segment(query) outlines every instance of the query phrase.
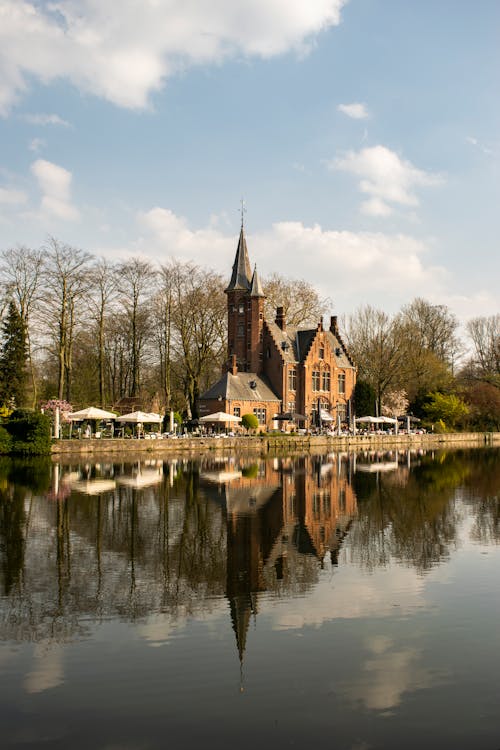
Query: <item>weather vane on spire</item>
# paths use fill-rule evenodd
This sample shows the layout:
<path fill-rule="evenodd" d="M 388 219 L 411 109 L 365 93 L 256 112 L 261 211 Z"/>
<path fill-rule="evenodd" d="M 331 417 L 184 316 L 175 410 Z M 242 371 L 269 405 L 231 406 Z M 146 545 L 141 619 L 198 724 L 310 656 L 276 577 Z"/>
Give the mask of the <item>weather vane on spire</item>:
<path fill-rule="evenodd" d="M 241 213 L 241 227 L 243 230 L 244 224 L 244 215 L 246 212 L 245 202 L 243 198 L 242 197 L 240 201 L 241 207 L 240 211 Z"/>

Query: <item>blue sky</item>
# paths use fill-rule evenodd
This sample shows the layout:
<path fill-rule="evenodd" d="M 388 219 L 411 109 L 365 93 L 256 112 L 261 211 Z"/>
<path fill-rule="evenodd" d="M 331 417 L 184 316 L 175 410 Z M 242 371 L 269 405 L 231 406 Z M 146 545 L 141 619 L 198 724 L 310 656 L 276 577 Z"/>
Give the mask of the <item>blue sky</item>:
<path fill-rule="evenodd" d="M 249 252 L 263 276 L 275 271 L 306 279 L 332 299 L 332 312 L 348 314 L 364 303 L 392 312 L 418 295 L 448 306 L 462 319 L 499 312 L 499 57 L 500 4 L 495 0 L 419 0 L 210 0 L 57 0 L 0 0 L 0 246 L 41 246 L 49 234 L 96 254 L 117 258 L 138 254 L 161 262 L 173 256 L 229 273 L 239 232 L 239 200 L 244 196 Z"/>

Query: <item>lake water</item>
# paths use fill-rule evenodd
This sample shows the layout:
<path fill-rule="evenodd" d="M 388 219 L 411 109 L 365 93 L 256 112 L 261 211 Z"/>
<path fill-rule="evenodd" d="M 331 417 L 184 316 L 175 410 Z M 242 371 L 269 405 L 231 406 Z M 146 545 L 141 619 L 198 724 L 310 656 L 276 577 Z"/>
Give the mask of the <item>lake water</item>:
<path fill-rule="evenodd" d="M 123 750 L 206 747 L 239 749 L 327 747 L 342 750 L 422 748 L 498 750 L 500 745 L 500 452 L 496 448 L 439 452 L 346 453 L 266 459 L 247 457 L 86 462 L 62 464 L 0 460 L 0 747 Z"/>

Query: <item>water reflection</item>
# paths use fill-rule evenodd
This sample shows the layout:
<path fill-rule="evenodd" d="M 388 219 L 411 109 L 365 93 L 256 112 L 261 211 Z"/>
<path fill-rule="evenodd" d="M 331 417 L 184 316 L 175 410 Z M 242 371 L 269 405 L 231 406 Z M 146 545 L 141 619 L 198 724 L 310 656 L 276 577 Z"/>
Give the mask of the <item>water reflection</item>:
<path fill-rule="evenodd" d="M 456 494 L 473 509 L 471 541 L 499 541 L 500 513 L 498 490 L 498 450 L 480 452 L 352 454 L 263 459 L 245 457 L 221 458 L 85 462 L 63 463 L 0 461 L 1 634 L 3 639 L 64 641 L 86 633 L 86 617 L 101 618 L 118 615 L 132 621 L 154 613 L 166 613 L 172 621 L 211 611 L 215 602 L 226 597 L 240 658 L 244 654 L 249 622 L 259 611 L 259 595 L 280 599 L 307 595 L 315 586 L 326 563 L 334 569 L 343 548 L 344 559 L 370 571 L 397 559 L 423 573 L 444 560 L 458 543 L 457 530 L 461 517 Z"/>

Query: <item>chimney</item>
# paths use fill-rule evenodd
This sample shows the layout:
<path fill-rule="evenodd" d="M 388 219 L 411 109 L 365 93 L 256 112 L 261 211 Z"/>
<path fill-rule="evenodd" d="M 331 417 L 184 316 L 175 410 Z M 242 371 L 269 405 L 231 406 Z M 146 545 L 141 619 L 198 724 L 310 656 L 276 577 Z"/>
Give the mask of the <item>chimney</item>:
<path fill-rule="evenodd" d="M 286 323 L 284 313 L 284 308 L 281 306 L 276 308 L 276 315 L 275 322 L 283 332 L 286 328 Z"/>
<path fill-rule="evenodd" d="M 330 317 L 330 330 L 333 334 L 338 335 L 338 331 L 337 316 L 335 315 Z"/>
<path fill-rule="evenodd" d="M 231 354 L 230 357 L 229 367 L 228 370 L 232 375 L 236 375 L 238 371 L 237 363 L 237 359 L 235 354 Z"/>

